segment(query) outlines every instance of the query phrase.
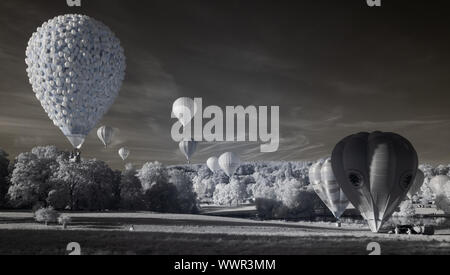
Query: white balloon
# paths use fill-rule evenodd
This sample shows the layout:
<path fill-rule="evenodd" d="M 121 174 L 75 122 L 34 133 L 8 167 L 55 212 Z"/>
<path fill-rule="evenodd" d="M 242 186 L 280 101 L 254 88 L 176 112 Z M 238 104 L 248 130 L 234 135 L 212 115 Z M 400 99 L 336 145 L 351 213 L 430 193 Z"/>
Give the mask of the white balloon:
<path fill-rule="evenodd" d="M 236 154 L 229 152 L 222 154 L 219 159 L 219 164 L 222 170 L 230 177 L 232 177 L 240 165 L 240 161 L 239 157 Z"/>
<path fill-rule="evenodd" d="M 97 135 L 100 140 L 101 140 L 105 147 L 108 147 L 111 143 L 114 132 L 113 128 L 112 128 L 108 126 L 101 126 L 97 131 Z"/>
<path fill-rule="evenodd" d="M 124 161 L 128 158 L 130 154 L 130 150 L 126 148 L 120 148 L 118 152 L 120 156 Z"/>
<path fill-rule="evenodd" d="M 214 173 L 220 170 L 221 169 L 219 164 L 218 159 L 217 157 L 212 157 L 207 160 L 207 165 L 210 170 Z"/>
<path fill-rule="evenodd" d="M 172 111 L 175 116 L 180 122 L 185 128 L 190 122 L 195 115 L 197 111 L 197 107 L 194 100 L 190 98 L 183 97 L 176 100 L 173 105 Z"/>
<path fill-rule="evenodd" d="M 113 103 L 119 92 L 125 75 L 125 57 L 120 42 L 109 28 L 102 23 L 92 18 L 82 15 L 69 14 L 56 17 L 43 24 L 30 38 L 26 52 L 27 73 L 34 92 L 49 117 L 61 130 L 75 148 L 81 148 L 87 135 L 91 131 Z"/>

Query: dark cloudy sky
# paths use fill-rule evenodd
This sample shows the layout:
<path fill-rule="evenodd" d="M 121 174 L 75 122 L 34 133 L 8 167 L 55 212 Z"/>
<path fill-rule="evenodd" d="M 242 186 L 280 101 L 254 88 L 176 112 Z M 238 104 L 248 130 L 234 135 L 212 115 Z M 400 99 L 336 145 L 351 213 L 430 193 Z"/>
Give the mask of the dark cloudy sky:
<path fill-rule="evenodd" d="M 170 117 L 172 102 L 181 96 L 203 97 L 205 105 L 280 105 L 281 147 L 277 153 L 261 154 L 259 144 L 249 143 L 202 144 L 193 161 L 203 163 L 209 156 L 232 150 L 240 154 L 244 160 L 312 160 L 329 155 L 335 144 L 346 135 L 361 131 L 395 131 L 410 139 L 415 146 L 422 162 L 450 163 L 450 9 L 445 6 L 445 1 L 430 1 L 384 0 L 382 8 L 368 8 L 363 0 L 291 0 L 180 0 L 142 1 L 83 0 L 81 8 L 68 8 L 63 0 L 40 1 L 24 0 L 1 0 L 0 5 L 0 146 L 13 156 L 37 145 L 54 144 L 63 149 L 70 149 L 70 144 L 49 119 L 35 98 L 25 72 L 24 54 L 28 40 L 35 29 L 48 19 L 67 13 L 83 13 L 106 23 L 121 40 L 127 56 L 127 75 L 118 99 L 101 122 L 120 129 L 112 149 L 104 151 L 92 130 L 83 149 L 84 156 L 101 159 L 116 167 L 123 166 L 116 153 L 122 145 L 132 149 L 130 161 L 137 164 L 157 160 L 167 164 L 182 163 L 182 157 L 169 134 L 174 121 Z"/>

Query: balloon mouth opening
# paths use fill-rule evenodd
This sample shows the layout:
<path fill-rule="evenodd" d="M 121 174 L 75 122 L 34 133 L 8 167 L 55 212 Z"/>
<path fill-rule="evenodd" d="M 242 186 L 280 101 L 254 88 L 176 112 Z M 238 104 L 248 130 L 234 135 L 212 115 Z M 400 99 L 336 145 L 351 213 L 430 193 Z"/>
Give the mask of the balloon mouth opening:
<path fill-rule="evenodd" d="M 74 148 L 78 149 L 82 149 L 81 148 L 84 143 L 86 136 L 84 135 L 68 135 L 67 138 Z"/>
<path fill-rule="evenodd" d="M 382 220 L 378 220 L 370 219 L 371 220 L 367 220 L 367 221 L 369 225 L 370 230 L 374 233 L 379 233 L 380 230 L 383 224 L 383 222 Z"/>

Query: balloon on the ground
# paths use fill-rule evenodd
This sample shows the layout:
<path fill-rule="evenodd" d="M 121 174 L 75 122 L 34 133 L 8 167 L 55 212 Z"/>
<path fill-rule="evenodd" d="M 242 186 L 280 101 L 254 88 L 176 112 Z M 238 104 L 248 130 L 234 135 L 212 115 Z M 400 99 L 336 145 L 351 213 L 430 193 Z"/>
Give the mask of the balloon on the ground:
<path fill-rule="evenodd" d="M 185 141 L 181 141 L 179 144 L 179 148 L 186 158 L 188 162 L 189 164 L 190 162 L 192 157 L 195 152 L 196 152 L 197 148 L 198 142 L 197 142 L 193 140 L 187 140 Z"/>
<path fill-rule="evenodd" d="M 35 95 L 52 121 L 63 133 L 75 148 L 80 148 L 88 134 L 112 105 L 120 90 L 125 73 L 125 56 L 119 40 L 107 26 L 92 18 L 82 15 L 69 14 L 56 17 L 44 23 L 30 38 L 26 52 L 27 73 Z"/>
<path fill-rule="evenodd" d="M 231 152 L 227 152 L 227 153 L 222 154 L 219 159 L 219 164 L 221 168 L 228 176 L 228 177 L 232 177 L 241 164 L 239 157 L 235 154 Z"/>
<path fill-rule="evenodd" d="M 108 126 L 101 126 L 97 131 L 97 135 L 98 137 L 104 145 L 106 147 L 108 147 L 111 143 L 114 132 L 113 128 L 112 128 Z"/>
<path fill-rule="evenodd" d="M 219 164 L 218 159 L 217 157 L 212 157 L 207 160 L 207 165 L 210 170 L 214 173 L 220 170 L 221 169 Z"/>
<path fill-rule="evenodd" d="M 333 171 L 339 184 L 350 201 L 359 211 L 368 223 L 370 228 L 374 232 L 379 232 L 383 224 L 393 213 L 406 196 L 412 185 L 418 169 L 418 156 L 412 144 L 406 138 L 394 133 L 373 132 L 375 133 L 361 133 L 349 136 L 337 144 L 332 155 L 332 163 Z"/>
<path fill-rule="evenodd" d="M 197 107 L 194 100 L 190 98 L 184 97 L 176 100 L 173 105 L 172 111 L 175 116 L 180 122 L 185 128 L 190 122 L 195 115 L 197 111 Z"/>
<path fill-rule="evenodd" d="M 324 163 L 318 162 L 311 167 L 310 170 L 309 175 L 311 183 L 315 191 L 319 197 L 329 209 L 336 218 L 339 219 L 345 211 L 349 205 L 349 201 L 343 191 L 338 184 L 333 172 L 331 163 L 331 159 L 327 159 Z"/>
<path fill-rule="evenodd" d="M 450 199 L 450 177 L 449 177 L 445 175 L 440 175 L 433 178 L 428 185 L 436 196 L 443 195 Z"/>
<path fill-rule="evenodd" d="M 419 191 L 423 185 L 424 184 L 425 176 L 422 170 L 418 169 L 414 182 L 410 190 L 407 195 L 407 197 L 411 200 Z"/>
<path fill-rule="evenodd" d="M 127 148 L 120 148 L 118 152 L 120 156 L 124 161 L 128 158 L 130 154 L 130 150 Z"/>

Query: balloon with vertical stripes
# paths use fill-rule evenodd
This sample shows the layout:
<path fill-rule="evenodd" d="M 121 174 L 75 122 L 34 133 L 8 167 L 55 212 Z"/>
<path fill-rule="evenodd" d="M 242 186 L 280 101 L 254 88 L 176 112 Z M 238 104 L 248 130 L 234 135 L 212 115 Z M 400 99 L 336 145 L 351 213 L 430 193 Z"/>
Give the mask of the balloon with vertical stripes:
<path fill-rule="evenodd" d="M 313 186 L 315 191 L 320 198 L 329 209 L 336 218 L 339 219 L 345 211 L 349 205 L 349 201 L 343 191 L 338 184 L 333 172 L 331 163 L 331 159 L 327 159 L 324 163 L 319 162 L 313 165 L 310 170 L 310 180 Z"/>
<path fill-rule="evenodd" d="M 186 158 L 189 164 L 191 161 L 191 159 L 194 153 L 196 152 L 197 148 L 198 142 L 193 140 L 184 140 L 186 141 L 181 141 L 179 144 L 179 148 Z"/>
<path fill-rule="evenodd" d="M 108 126 L 101 126 L 97 131 L 97 135 L 98 137 L 104 145 L 106 149 L 110 144 L 111 144 L 113 136 L 114 131 L 113 128 L 112 128 Z"/>

